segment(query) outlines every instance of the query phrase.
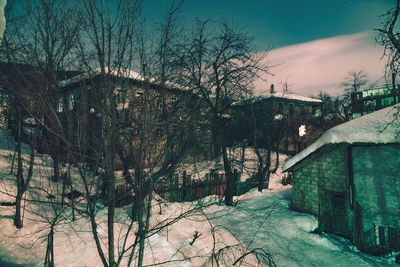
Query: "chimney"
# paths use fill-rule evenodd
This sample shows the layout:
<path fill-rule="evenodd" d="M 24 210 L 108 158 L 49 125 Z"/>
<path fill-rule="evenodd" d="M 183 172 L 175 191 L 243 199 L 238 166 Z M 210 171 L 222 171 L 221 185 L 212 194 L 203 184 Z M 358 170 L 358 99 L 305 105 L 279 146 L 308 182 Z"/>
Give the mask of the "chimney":
<path fill-rule="evenodd" d="M 271 84 L 270 89 L 270 93 L 273 94 L 275 93 L 274 84 Z"/>

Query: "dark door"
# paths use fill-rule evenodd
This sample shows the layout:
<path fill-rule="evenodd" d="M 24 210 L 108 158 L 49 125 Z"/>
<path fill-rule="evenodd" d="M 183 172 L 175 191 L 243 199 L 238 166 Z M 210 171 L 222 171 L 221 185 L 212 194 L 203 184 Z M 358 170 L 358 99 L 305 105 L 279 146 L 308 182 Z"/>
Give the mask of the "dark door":
<path fill-rule="evenodd" d="M 332 207 L 331 214 L 331 231 L 337 234 L 345 235 L 346 237 L 347 233 L 346 212 L 346 202 L 345 193 L 339 193 L 333 192 L 331 195 L 331 203 Z"/>

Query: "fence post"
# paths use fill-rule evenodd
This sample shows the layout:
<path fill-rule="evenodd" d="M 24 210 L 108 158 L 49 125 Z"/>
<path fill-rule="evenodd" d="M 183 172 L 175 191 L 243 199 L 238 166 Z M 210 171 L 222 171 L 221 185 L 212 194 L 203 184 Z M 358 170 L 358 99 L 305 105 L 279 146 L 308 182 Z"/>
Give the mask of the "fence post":
<path fill-rule="evenodd" d="M 179 175 L 175 173 L 174 176 L 174 184 L 176 188 L 179 188 Z"/>
<path fill-rule="evenodd" d="M 188 182 L 187 177 L 188 179 L 186 171 L 183 171 L 183 184 L 182 186 L 183 190 L 182 201 L 185 201 L 186 200 L 187 190 Z"/>
<path fill-rule="evenodd" d="M 238 170 L 235 168 L 233 173 L 234 177 L 234 195 L 237 195 L 237 191 L 238 179 L 239 181 L 238 176 L 239 178 Z"/>

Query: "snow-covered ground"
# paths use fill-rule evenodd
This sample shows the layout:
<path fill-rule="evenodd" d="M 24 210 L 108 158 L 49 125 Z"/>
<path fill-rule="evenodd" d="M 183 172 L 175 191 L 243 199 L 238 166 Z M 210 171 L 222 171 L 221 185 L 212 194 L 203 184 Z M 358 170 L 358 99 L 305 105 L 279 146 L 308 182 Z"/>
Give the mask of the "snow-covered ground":
<path fill-rule="evenodd" d="M 278 187 L 278 191 L 272 190 L 263 193 L 259 193 L 255 190 L 239 197 L 239 201 L 236 207 L 229 208 L 225 207 L 218 207 L 213 210 L 214 217 L 211 221 L 215 224 L 220 224 L 230 229 L 234 235 L 251 249 L 258 248 L 262 248 L 271 253 L 279 266 L 296 267 L 326 266 L 327 267 L 335 266 L 342 267 L 347 266 L 351 267 L 358 266 L 391 266 L 395 265 L 393 257 L 384 258 L 371 256 L 361 253 L 346 240 L 341 238 L 324 234 L 320 235 L 311 232 L 317 228 L 317 221 L 315 217 L 307 214 L 296 212 L 289 210 L 290 188 L 284 189 Z"/>
<path fill-rule="evenodd" d="M 233 159 L 231 165 L 232 165 L 232 169 L 236 169 L 240 174 L 240 180 L 244 181 L 249 178 L 257 172 L 258 160 L 257 156 L 252 148 L 247 148 L 244 150 L 241 148 L 229 148 L 229 154 Z M 213 172 L 220 173 L 224 173 L 223 162 L 222 155 L 220 157 L 214 160 L 208 160 L 197 162 L 193 164 L 182 164 L 177 168 L 179 173 L 186 171 L 188 175 L 191 175 L 192 179 L 196 180 L 200 179 L 204 179 L 207 173 Z M 272 152 L 271 157 L 271 169 L 275 166 L 276 160 L 276 154 Z M 287 155 L 279 153 L 279 160 L 281 166 L 286 159 Z M 260 149 L 260 152 L 263 157 L 266 158 L 266 152 L 264 149 Z"/>
<path fill-rule="evenodd" d="M 228 245 L 224 253 L 225 259 L 220 266 L 231 266 L 240 255 L 258 247 L 270 253 L 279 266 L 393 266 L 393 258 L 374 257 L 359 252 L 345 240 L 337 237 L 311 233 L 317 226 L 317 221 L 313 216 L 289 210 L 289 204 L 291 188 L 281 184 L 281 168 L 277 174 L 271 175 L 270 188 L 261 193 L 253 190 L 235 199 L 237 204 L 232 207 L 225 207 L 218 198 L 210 196 L 198 202 L 178 203 L 170 203 L 163 201 L 153 206 L 152 226 L 174 220 L 187 210 L 205 207 L 153 234 L 147 241 L 145 253 L 145 264 L 158 264 L 158 266 L 210 266 L 213 247 L 215 252 Z M 4 261 L 42 266 L 45 252 L 46 223 L 35 212 L 39 208 L 27 205 L 23 229 L 17 231 L 13 225 L 13 207 L 0 207 L 0 267 Z M 78 216 L 78 220 L 57 226 L 55 237 L 56 266 L 85 266 L 96 267 L 101 265 L 87 219 Z M 3 134 L 0 138 L 0 201 L 10 200 L 7 192 L 13 193 L 13 176 L 8 175 L 9 169 L 9 160 L 13 147 L 13 143 L 8 136 Z M 128 209 L 119 208 L 116 212 L 116 239 L 126 227 Z M 106 233 L 106 209 L 101 209 L 98 215 L 100 237 Z M 37 168 L 35 182 L 41 181 L 38 176 L 44 176 L 38 170 L 46 170 L 48 162 L 45 157 L 36 162 Z M 241 266 L 256 266 L 255 257 L 251 255 L 244 260 Z M 249 155 L 250 160 L 249 167 L 254 163 L 254 158 Z M 126 266 L 125 260 L 120 266 Z M 30 150 L 25 146 L 25 152 Z"/>

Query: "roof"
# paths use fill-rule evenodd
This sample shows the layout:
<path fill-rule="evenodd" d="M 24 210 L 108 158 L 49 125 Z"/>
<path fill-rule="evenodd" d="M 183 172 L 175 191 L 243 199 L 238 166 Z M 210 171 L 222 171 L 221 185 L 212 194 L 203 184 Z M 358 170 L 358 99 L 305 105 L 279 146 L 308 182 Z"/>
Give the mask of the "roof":
<path fill-rule="evenodd" d="M 92 71 L 85 73 L 81 73 L 81 74 L 59 82 L 59 86 L 62 88 L 78 82 L 92 78 L 101 74 L 101 70 L 94 70 L 96 71 Z M 112 71 L 107 74 L 110 74 L 114 76 L 133 79 L 135 80 L 142 81 L 144 80 L 142 76 L 138 73 L 134 71 L 128 70 L 123 70 L 119 73 L 116 71 Z"/>
<path fill-rule="evenodd" d="M 332 128 L 326 132 L 316 141 L 304 150 L 299 153 L 285 162 L 283 166 L 283 170 L 286 171 L 291 168 L 314 152 L 315 152 L 326 145 L 331 144 L 347 143 L 350 144 L 360 143 L 367 144 L 382 144 L 399 143 L 397 136 L 400 126 L 400 103 L 374 112 L 342 124 Z"/>
<path fill-rule="evenodd" d="M 242 99 L 233 103 L 232 105 L 235 106 L 241 106 L 256 103 L 265 100 L 270 100 L 276 98 L 281 99 L 285 99 L 298 101 L 312 103 L 322 103 L 322 101 L 318 99 L 308 97 L 294 94 L 290 93 L 278 92 L 273 94 L 267 95 L 254 96 Z"/>
<path fill-rule="evenodd" d="M 72 85 L 80 82 L 86 80 L 92 79 L 100 75 L 101 75 L 101 71 L 99 69 L 81 74 L 59 82 L 59 87 L 62 88 L 68 87 Z M 142 82 L 146 80 L 141 74 L 137 72 L 132 70 L 123 69 L 118 71 L 114 70 L 106 74 L 113 76 L 117 78 L 122 78 L 137 82 Z M 187 89 L 177 84 L 167 81 L 163 87 L 158 84 L 155 78 L 151 77 L 148 80 L 149 83 L 156 87 L 170 90 L 175 91 L 184 91 Z"/>

